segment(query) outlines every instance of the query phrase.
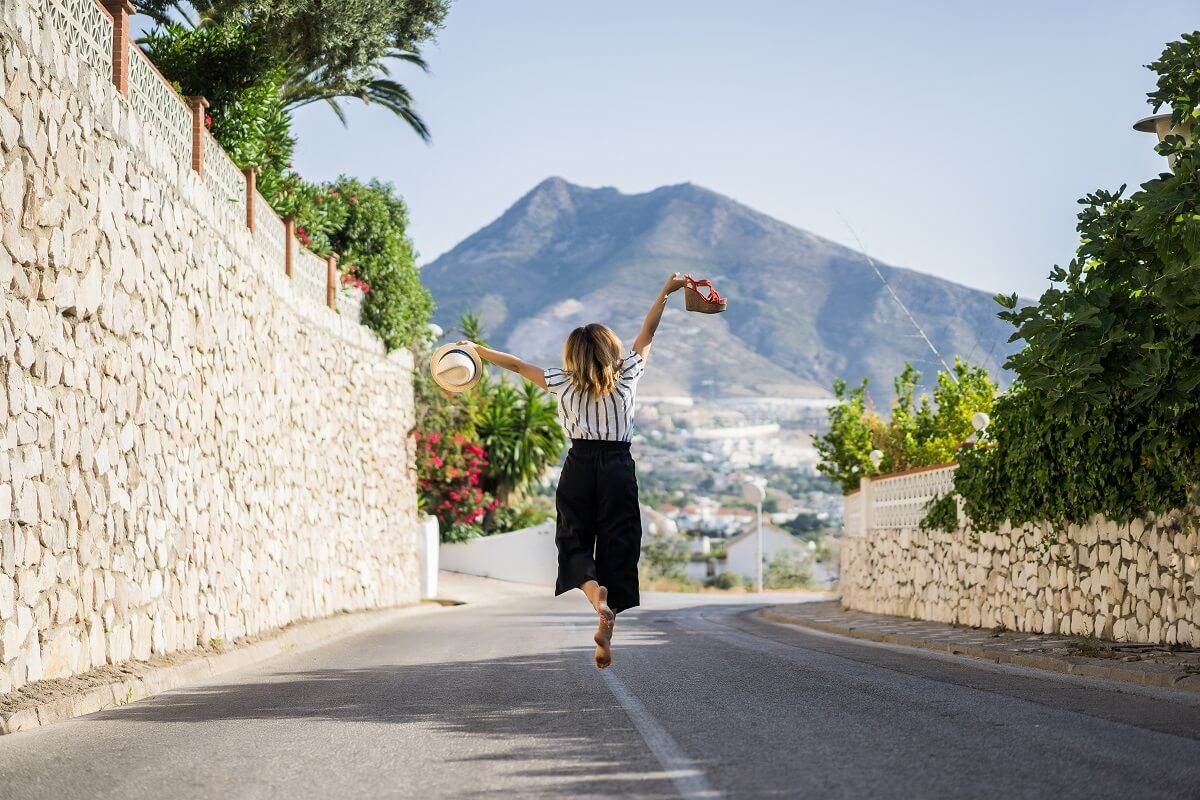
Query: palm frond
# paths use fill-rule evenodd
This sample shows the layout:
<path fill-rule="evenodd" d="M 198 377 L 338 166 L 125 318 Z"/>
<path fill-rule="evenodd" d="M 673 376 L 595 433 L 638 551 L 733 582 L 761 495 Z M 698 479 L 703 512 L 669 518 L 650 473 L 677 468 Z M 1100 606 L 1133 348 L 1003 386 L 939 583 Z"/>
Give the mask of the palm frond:
<path fill-rule="evenodd" d="M 400 61 L 417 66 L 424 72 L 428 73 L 430 68 L 419 52 L 410 51 L 392 50 L 384 58 Z M 383 70 L 385 74 L 391 74 L 385 67 Z"/>

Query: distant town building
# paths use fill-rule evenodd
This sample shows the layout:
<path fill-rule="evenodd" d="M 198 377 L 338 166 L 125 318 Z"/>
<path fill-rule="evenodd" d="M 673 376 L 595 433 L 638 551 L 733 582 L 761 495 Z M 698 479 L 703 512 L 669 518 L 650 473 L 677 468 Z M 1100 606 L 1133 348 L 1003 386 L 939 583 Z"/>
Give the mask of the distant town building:
<path fill-rule="evenodd" d="M 718 572 L 731 571 L 741 575 L 744 580 L 753 581 L 757 575 L 756 556 L 756 528 L 752 527 L 725 544 L 726 557 L 722 566 L 718 568 Z M 786 531 L 764 524 L 762 551 L 764 569 L 778 554 L 788 551 L 802 557 L 809 556 L 810 550 L 807 544 Z"/>

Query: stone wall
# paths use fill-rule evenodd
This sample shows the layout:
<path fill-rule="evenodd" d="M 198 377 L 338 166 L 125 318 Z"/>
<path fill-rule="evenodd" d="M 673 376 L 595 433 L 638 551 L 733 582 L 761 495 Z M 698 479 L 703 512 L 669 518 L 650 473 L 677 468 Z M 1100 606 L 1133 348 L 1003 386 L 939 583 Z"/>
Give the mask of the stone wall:
<path fill-rule="evenodd" d="M 111 76 L 86 65 L 42 18 L 44 1 L 4 0 L 0 4 L 0 638 L 0 694 L 32 681 L 263 631 L 295 620 L 415 601 L 418 590 L 417 520 L 408 433 L 412 421 L 411 356 L 387 354 L 367 330 L 301 295 L 245 229 L 233 224 L 180 154 L 171 152 L 113 87 Z"/>
<path fill-rule="evenodd" d="M 1200 600 L 1196 597 L 1200 558 L 1196 515 L 1176 514 L 1121 526 L 1099 518 L 1086 526 L 1071 526 L 1047 551 L 1041 545 L 1049 529 L 1033 527 L 974 533 L 961 529 L 953 532 L 923 531 L 916 526 L 897 528 L 872 527 L 843 541 L 841 551 L 841 589 L 844 608 L 943 622 L 986 627 L 1003 626 L 1009 630 L 1099 637 L 1119 641 L 1200 645 Z"/>

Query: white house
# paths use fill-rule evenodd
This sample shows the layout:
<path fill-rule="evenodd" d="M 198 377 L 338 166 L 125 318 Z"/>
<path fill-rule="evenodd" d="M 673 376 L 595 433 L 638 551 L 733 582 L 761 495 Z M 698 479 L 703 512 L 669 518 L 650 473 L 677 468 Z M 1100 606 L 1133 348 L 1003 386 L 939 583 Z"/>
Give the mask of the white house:
<path fill-rule="evenodd" d="M 742 576 L 747 581 L 754 581 L 757 575 L 756 560 L 756 528 L 752 526 L 749 530 L 730 540 L 725 546 L 726 558 L 717 568 L 719 572 L 732 571 Z M 762 552 L 764 571 L 769 563 L 781 552 L 790 551 L 801 557 L 807 556 L 810 551 L 807 544 L 786 531 L 764 524 Z"/>

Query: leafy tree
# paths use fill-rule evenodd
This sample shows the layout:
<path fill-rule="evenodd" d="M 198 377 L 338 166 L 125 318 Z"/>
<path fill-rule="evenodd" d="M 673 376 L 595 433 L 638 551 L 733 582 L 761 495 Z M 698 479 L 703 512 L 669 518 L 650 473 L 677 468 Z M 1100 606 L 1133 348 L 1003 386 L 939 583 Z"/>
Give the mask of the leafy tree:
<path fill-rule="evenodd" d="M 831 478 L 846 492 L 857 489 L 862 476 L 946 463 L 955 459 L 960 445 L 972 435 L 971 417 L 978 412 L 990 412 L 997 388 L 984 369 L 957 358 L 951 373 L 940 372 L 937 376 L 932 399 L 928 395 L 915 396 L 923 375 L 909 364 L 894 381 L 895 397 L 890 419 L 885 420 L 867 406 L 865 378 L 854 390 L 847 390 L 845 381 L 835 380 L 834 390 L 838 403 L 830 409 L 830 431 L 814 442 L 822 460 L 817 469 Z M 874 448 L 882 452 L 883 458 L 878 469 L 871 464 L 869 456 Z"/>
<path fill-rule="evenodd" d="M 1097 512 L 1121 523 L 1148 511 L 1158 512 L 1187 504 L 1200 465 L 1200 284 L 1194 277 L 1200 258 L 1200 69 L 1200 31 L 1169 44 L 1150 68 L 1159 74 L 1156 90 L 1148 95 L 1153 108 L 1172 107 L 1172 119 L 1188 136 L 1170 135 L 1157 147 L 1161 154 L 1175 158 L 1175 170 L 1152 179 L 1134 193 L 1097 191 L 1083 198 L 1077 226 L 1081 241 L 1075 258 L 1066 269 L 1056 266 L 1050 276 L 1055 285 L 1032 306 L 1018 310 L 1016 296 L 998 297 L 1005 310 L 999 315 L 1017 327 L 1012 339 L 1026 343 L 1006 364 L 1019 376 L 1015 389 L 997 403 L 986 446 L 964 457 L 956 478 L 956 489 L 975 528 L 1038 521 L 1081 523 Z"/>
<path fill-rule="evenodd" d="M 407 234 L 408 222 L 407 207 L 391 185 L 377 180 L 366 182 L 344 176 L 325 188 L 325 203 L 345 208 L 344 221 L 329 236 L 330 247 L 341 255 L 341 264 L 371 286 L 364 303 L 363 322 L 382 338 L 389 350 L 413 346 L 426 335 L 433 310 L 433 300 L 428 290 L 421 284 L 414 247 Z"/>
<path fill-rule="evenodd" d="M 407 89 L 389 78 L 388 61 L 399 61 L 425 68 L 417 48 L 435 36 L 449 11 L 449 0 L 344 0 L 333 6 L 318 0 L 148 0 L 138 8 L 161 25 L 180 22 L 191 27 L 242 25 L 260 35 L 276 66 L 285 72 L 280 94 L 287 110 L 318 101 L 326 101 L 344 123 L 345 119 L 339 100 L 350 98 L 377 103 L 397 114 L 426 141 L 430 132 L 414 108 Z"/>
<path fill-rule="evenodd" d="M 850 492 L 858 488 L 861 476 L 873 474 L 874 470 L 868 457 L 873 448 L 871 419 L 873 412 L 868 412 L 866 394 L 868 380 L 864 378 L 859 386 L 849 390 L 845 381 L 837 377 L 834 382 L 834 393 L 838 403 L 829 409 L 829 431 L 814 442 L 821 459 L 817 469 L 837 483 L 843 492 Z"/>

